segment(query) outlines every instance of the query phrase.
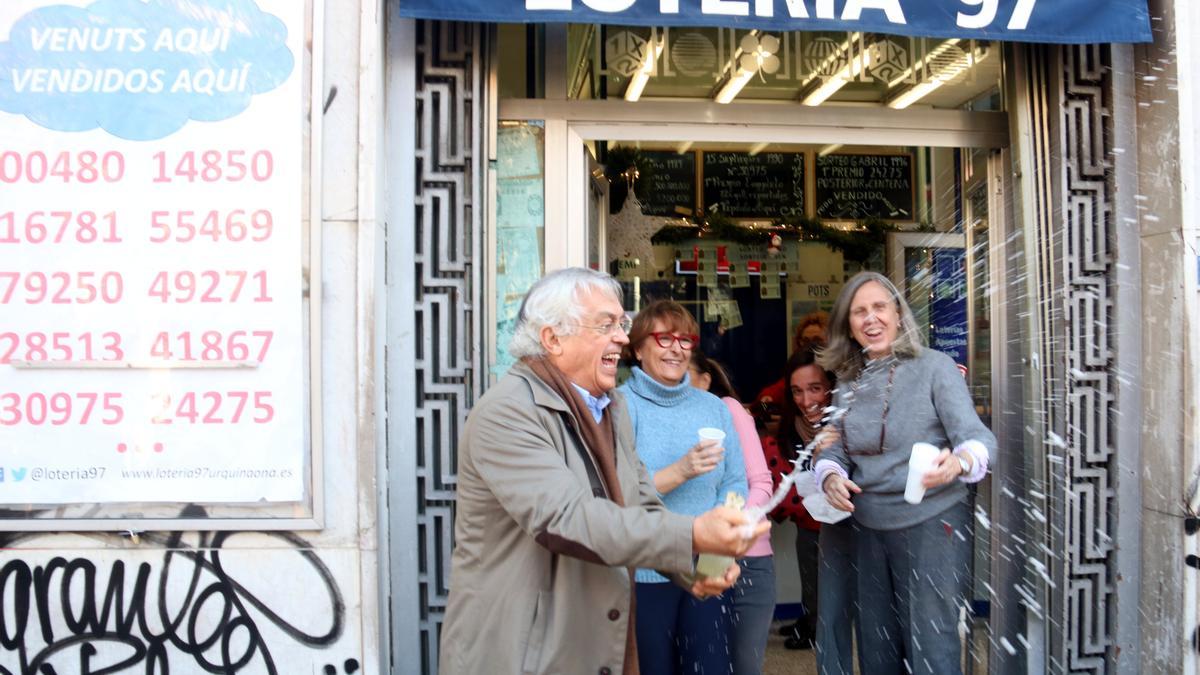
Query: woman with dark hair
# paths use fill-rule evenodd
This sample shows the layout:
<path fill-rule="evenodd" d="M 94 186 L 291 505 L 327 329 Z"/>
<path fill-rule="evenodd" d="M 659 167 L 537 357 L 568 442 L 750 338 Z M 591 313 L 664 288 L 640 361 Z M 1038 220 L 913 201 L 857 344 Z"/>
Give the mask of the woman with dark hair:
<path fill-rule="evenodd" d="M 794 488 L 771 515 L 778 521 L 788 517 L 797 524 L 796 550 L 801 579 L 802 597 L 806 613 L 795 625 L 784 645 L 790 649 L 806 649 L 816 644 L 818 671 L 824 675 L 849 674 L 853 672 L 851 635 L 855 606 L 852 521 L 847 520 L 834 524 L 820 524 L 810 516 Z M 818 366 L 812 347 L 795 352 L 785 368 L 784 380 L 788 385 L 787 396 L 782 400 L 780 424 L 775 435 L 766 438 L 763 447 L 776 486 L 798 464 L 805 468 L 837 437 L 836 427 L 823 427 L 837 377 Z M 812 453 L 812 458 L 802 455 L 806 450 Z"/>
<path fill-rule="evenodd" d="M 773 551 L 768 535 L 758 539 L 744 557 L 738 560 L 742 572 L 732 594 L 733 618 L 732 639 L 733 675 L 757 675 L 761 672 L 776 598 Z M 769 502 L 773 493 L 772 481 L 753 419 L 738 400 L 725 370 L 717 361 L 708 357 L 697 348 L 692 350 L 689 376 L 692 386 L 720 397 L 730 411 L 741 446 L 749 488 L 746 507 L 761 506 Z"/>
<path fill-rule="evenodd" d="M 730 492 L 744 499 L 748 491 L 739 438 L 728 407 L 716 396 L 691 386 L 688 372 L 691 352 L 699 346 L 696 321 L 684 307 L 672 301 L 655 301 L 638 313 L 630 331 L 625 355 L 635 361 L 630 379 L 618 389 L 624 396 L 634 431 L 636 450 L 668 510 L 694 516 L 724 504 Z M 729 594 L 700 601 L 653 570 L 640 569 L 636 573 L 636 634 L 640 671 L 647 674 L 700 673 L 725 675 L 730 669 Z M 723 441 L 697 440 L 701 428 L 715 428 L 724 433 Z"/>
<path fill-rule="evenodd" d="M 808 350 L 818 349 L 825 345 L 829 316 L 825 311 L 813 311 L 801 317 L 794 331 L 792 342 L 792 354 Z M 788 385 L 785 379 L 781 379 L 767 386 L 755 396 L 754 405 L 774 411 L 780 408 L 788 395 Z"/>
<path fill-rule="evenodd" d="M 961 373 L 949 356 L 924 347 L 910 308 L 891 281 L 878 273 L 864 272 L 853 277 L 842 290 L 832 311 L 828 346 L 819 354 L 820 365 L 837 373 L 842 384 L 833 400 L 840 410 L 839 435 L 822 453 L 816 464 L 817 479 L 832 506 L 854 514 L 859 608 L 862 625 L 860 651 L 866 661 L 863 673 L 960 673 L 959 620 L 966 610 L 973 536 L 968 485 L 983 479 L 997 442 L 979 418 Z M 925 495 L 914 503 L 905 500 L 911 452 L 915 443 L 927 443 L 943 449 L 922 478 Z"/>

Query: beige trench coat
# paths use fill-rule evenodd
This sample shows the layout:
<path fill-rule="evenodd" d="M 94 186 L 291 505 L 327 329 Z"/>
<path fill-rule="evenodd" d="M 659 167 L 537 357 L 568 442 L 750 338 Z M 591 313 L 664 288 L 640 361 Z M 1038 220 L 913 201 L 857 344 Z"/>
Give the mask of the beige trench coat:
<path fill-rule="evenodd" d="M 686 574 L 692 572 L 692 517 L 667 512 L 658 498 L 647 471 L 635 454 L 633 433 L 623 398 L 614 390 L 610 407 L 617 438 L 617 471 L 627 508 L 593 494 L 585 461 L 592 462 L 566 419 L 571 414 L 565 402 L 523 364 L 518 364 L 471 410 L 460 441 L 456 523 L 449 598 L 441 637 L 440 670 L 447 675 L 543 673 L 620 675 L 623 665 L 631 590 L 627 567 L 655 568 L 667 573 Z M 553 553 L 535 541 L 537 535 L 553 537 L 596 553 L 606 565 Z"/>

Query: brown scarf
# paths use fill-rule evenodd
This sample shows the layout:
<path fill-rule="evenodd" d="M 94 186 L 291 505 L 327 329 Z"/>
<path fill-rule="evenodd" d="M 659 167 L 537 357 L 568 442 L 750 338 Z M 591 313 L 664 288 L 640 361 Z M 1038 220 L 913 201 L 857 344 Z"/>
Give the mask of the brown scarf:
<path fill-rule="evenodd" d="M 525 362 L 539 379 L 556 392 L 567 405 L 571 413 L 568 421 L 578 434 L 595 462 L 609 499 L 619 506 L 624 506 L 624 499 L 616 468 L 616 443 L 612 418 L 607 407 L 599 423 L 595 422 L 590 410 L 579 393 L 558 368 L 544 358 L 526 358 Z M 639 675 L 635 628 L 636 606 L 636 593 L 631 591 L 623 675 Z M 635 588 L 634 569 L 628 568 L 631 590 Z"/>
<path fill-rule="evenodd" d="M 811 425 L 802 413 L 796 416 L 795 426 L 797 433 L 805 446 L 812 442 L 820 428 L 820 425 L 815 426 Z"/>

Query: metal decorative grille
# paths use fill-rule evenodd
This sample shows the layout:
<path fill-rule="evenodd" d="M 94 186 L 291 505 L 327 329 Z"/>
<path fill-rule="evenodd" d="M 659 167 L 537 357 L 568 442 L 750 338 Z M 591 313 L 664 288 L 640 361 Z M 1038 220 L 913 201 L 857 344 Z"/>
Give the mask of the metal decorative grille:
<path fill-rule="evenodd" d="M 484 126 L 486 118 L 483 31 L 478 24 L 418 21 L 416 51 L 416 188 L 415 247 L 411 260 L 416 281 L 415 318 L 416 368 L 411 385 L 415 388 L 419 579 L 421 607 L 422 670 L 426 673 L 436 673 L 440 629 L 447 598 L 457 466 L 456 442 L 467 411 L 482 392 L 485 376 L 478 360 L 483 351 L 481 257 L 483 246 L 482 218 L 485 208 L 481 177 L 485 175 Z"/>
<path fill-rule="evenodd" d="M 1109 47 L 1090 45 L 1062 47 L 1061 138 L 1063 151 L 1062 228 L 1062 264 L 1065 331 L 1065 400 L 1058 403 L 1066 422 L 1060 486 L 1064 506 L 1061 516 L 1064 572 L 1060 587 L 1064 595 L 1060 615 L 1065 645 L 1063 670 L 1073 673 L 1102 673 L 1108 670 L 1113 658 L 1114 571 L 1113 546 L 1117 523 L 1114 483 L 1115 462 L 1113 438 L 1115 368 L 1111 337 L 1114 330 L 1114 223 L 1112 81 Z"/>

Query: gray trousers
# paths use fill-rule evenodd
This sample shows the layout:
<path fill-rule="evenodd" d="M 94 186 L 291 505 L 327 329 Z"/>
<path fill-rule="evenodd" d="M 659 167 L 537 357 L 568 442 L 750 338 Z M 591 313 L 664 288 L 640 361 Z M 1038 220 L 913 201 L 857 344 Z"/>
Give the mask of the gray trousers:
<path fill-rule="evenodd" d="M 761 675 L 776 598 L 776 590 L 773 555 L 740 558 L 741 574 L 731 594 L 733 612 L 732 641 L 733 675 Z"/>
<path fill-rule="evenodd" d="M 857 527 L 852 518 L 833 524 L 823 524 L 819 536 L 819 580 L 817 588 L 819 615 L 816 633 L 816 656 L 817 668 L 819 675 L 853 675 L 853 635 L 859 633 L 857 618 L 857 569 L 855 557 L 855 540 Z M 860 654 L 860 673 L 870 673 L 866 669 Z"/>
<path fill-rule="evenodd" d="M 879 674 L 949 675 L 961 673 L 958 627 L 960 611 L 965 606 L 970 585 L 970 569 L 973 537 L 969 505 L 965 501 L 924 522 L 899 530 L 875 530 L 859 525 L 856 545 L 860 615 L 862 623 L 860 644 L 864 673 Z"/>

